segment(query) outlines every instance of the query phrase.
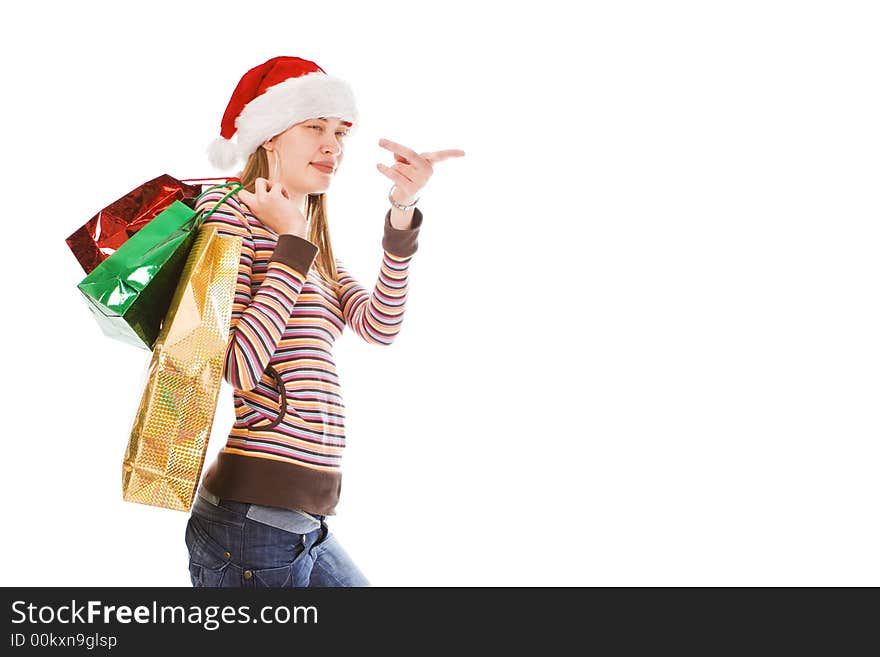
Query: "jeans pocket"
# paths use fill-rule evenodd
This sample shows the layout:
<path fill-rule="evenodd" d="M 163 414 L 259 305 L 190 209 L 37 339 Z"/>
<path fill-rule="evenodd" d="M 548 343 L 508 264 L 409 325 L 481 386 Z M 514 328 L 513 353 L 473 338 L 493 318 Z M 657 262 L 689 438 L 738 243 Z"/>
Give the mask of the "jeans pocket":
<path fill-rule="evenodd" d="M 295 586 L 294 577 L 294 565 L 292 563 L 287 565 L 276 567 L 260 569 L 256 569 L 252 571 L 256 587 L 271 588 L 281 588 Z"/>
<path fill-rule="evenodd" d="M 192 586 L 197 588 L 199 587 L 216 588 L 223 587 L 223 580 L 227 570 L 224 566 L 218 569 L 211 569 L 194 562 L 191 557 L 189 564 L 189 569 Z"/>
<path fill-rule="evenodd" d="M 295 587 L 307 585 L 306 574 L 309 570 L 308 557 L 305 551 L 306 538 L 303 534 L 292 531 L 287 531 L 258 521 L 248 520 L 245 525 L 247 552 L 246 559 L 250 562 L 243 566 L 248 569 L 244 573 L 245 578 L 251 577 L 251 586 L 268 588 Z"/>
<path fill-rule="evenodd" d="M 224 579 L 230 567 L 231 553 L 212 538 L 198 517 L 190 516 L 186 530 L 185 539 L 189 554 L 189 572 L 193 587 L 219 587 L 224 586 Z"/>

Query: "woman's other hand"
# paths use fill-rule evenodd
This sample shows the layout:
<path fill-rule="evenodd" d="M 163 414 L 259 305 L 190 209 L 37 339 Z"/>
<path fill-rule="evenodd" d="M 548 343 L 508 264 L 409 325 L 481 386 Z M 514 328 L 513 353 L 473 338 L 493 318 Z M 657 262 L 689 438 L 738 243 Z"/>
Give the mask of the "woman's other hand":
<path fill-rule="evenodd" d="M 306 239 L 307 222 L 301 211 L 289 197 L 288 193 L 280 183 L 272 183 L 264 178 L 257 178 L 255 182 L 255 194 L 243 189 L 238 191 L 237 196 L 259 220 L 263 224 L 277 234 L 293 234 Z"/>
<path fill-rule="evenodd" d="M 398 203 L 407 205 L 415 201 L 433 174 L 433 164 L 454 157 L 461 157 L 465 155 L 464 151 L 459 149 L 451 149 L 440 151 L 419 153 L 401 144 L 383 138 L 379 140 L 379 146 L 394 153 L 395 164 L 390 167 L 377 162 L 377 169 L 396 184 L 395 192 L 392 197 Z"/>

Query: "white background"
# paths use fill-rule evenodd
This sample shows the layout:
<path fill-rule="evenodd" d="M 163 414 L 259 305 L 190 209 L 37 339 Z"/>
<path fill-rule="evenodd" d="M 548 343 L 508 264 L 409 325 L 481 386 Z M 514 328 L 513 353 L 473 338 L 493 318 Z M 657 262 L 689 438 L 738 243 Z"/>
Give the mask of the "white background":
<path fill-rule="evenodd" d="M 3 49 L 4 306 L 2 328 L 2 585 L 190 585 L 184 536 L 187 514 L 121 501 L 121 465 L 150 354 L 103 336 L 75 287 L 84 274 L 63 240 L 102 207 L 162 172 L 183 178 L 223 175 L 204 158 L 233 89 L 244 71 L 278 54 L 303 56 L 353 84 L 363 121 L 329 194 L 331 227 L 336 253 L 369 289 L 378 276 L 389 181 L 374 166 L 393 157 L 376 143 L 384 136 L 420 151 L 461 148 L 467 156 L 438 164 L 419 204 L 425 215 L 403 328 L 392 347 L 366 345 L 347 328 L 335 351 L 347 407 L 348 443 L 342 497 L 329 526 L 374 585 L 880 585 L 878 524 L 878 223 L 880 23 L 871 2 L 449 2 L 42 3 L 8 9 Z M 230 387 L 224 382 L 207 459 L 212 462 L 233 421 Z"/>

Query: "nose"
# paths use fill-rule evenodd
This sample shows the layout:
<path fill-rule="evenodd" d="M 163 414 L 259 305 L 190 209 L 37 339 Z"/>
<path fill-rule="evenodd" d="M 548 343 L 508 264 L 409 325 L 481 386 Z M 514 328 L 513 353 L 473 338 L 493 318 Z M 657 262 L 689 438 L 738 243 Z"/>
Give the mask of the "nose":
<path fill-rule="evenodd" d="M 341 153 L 342 149 L 341 143 L 335 134 L 330 137 L 328 141 L 325 141 L 321 148 L 323 153 L 330 155 L 334 154 Z"/>

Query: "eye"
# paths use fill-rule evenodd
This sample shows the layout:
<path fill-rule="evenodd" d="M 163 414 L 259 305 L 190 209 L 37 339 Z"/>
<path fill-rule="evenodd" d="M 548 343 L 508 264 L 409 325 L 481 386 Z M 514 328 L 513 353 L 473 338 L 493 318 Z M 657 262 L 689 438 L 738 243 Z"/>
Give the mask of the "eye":
<path fill-rule="evenodd" d="M 346 130 L 347 131 L 337 131 L 337 135 L 347 136 L 350 132 Z M 311 125 L 307 127 L 313 128 L 317 128 L 315 129 L 322 130 L 324 126 L 319 125 Z"/>

